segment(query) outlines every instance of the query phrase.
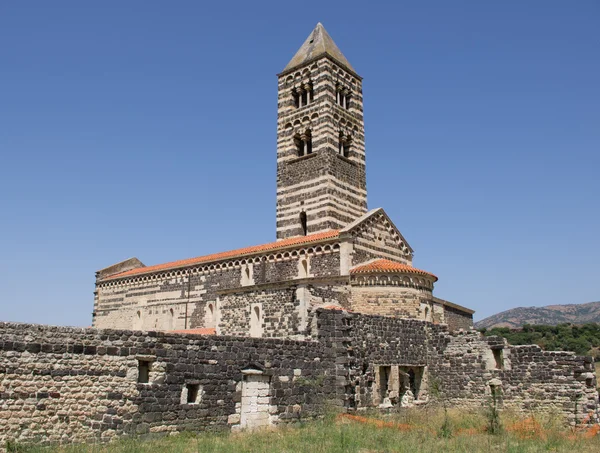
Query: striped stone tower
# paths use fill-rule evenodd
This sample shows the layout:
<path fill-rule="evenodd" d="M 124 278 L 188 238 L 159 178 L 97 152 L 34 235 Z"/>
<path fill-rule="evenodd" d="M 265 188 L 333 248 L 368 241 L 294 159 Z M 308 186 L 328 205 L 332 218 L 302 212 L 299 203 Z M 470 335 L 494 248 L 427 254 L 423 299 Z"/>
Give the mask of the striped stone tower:
<path fill-rule="evenodd" d="M 277 202 L 277 240 L 342 228 L 367 212 L 362 81 L 321 24 L 319 23 L 283 71 L 278 76 Z"/>

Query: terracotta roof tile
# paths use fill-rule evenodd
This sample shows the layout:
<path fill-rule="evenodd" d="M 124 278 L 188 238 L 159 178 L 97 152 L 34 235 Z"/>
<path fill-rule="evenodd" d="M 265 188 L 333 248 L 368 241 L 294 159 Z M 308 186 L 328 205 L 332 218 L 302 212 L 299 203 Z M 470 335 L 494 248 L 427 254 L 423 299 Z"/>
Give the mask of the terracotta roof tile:
<path fill-rule="evenodd" d="M 291 238 L 269 243 L 208 255 L 161 264 L 137 268 L 107 277 L 102 280 L 107 280 L 157 271 L 183 267 L 198 264 L 205 263 L 264 252 L 277 250 L 293 246 L 307 244 L 336 238 L 340 235 L 338 230 L 330 230 L 310 235 Z"/>
<path fill-rule="evenodd" d="M 325 306 L 319 307 L 319 308 L 327 310 L 347 311 L 349 311 L 338 305 L 327 305 Z"/>
<path fill-rule="evenodd" d="M 216 333 L 216 329 L 214 328 L 195 328 L 197 329 L 193 329 L 177 330 L 170 331 L 167 333 L 185 334 L 206 335 L 215 335 Z"/>
<path fill-rule="evenodd" d="M 350 274 L 366 273 L 389 272 L 406 272 L 416 274 L 431 276 L 437 281 L 438 278 L 433 274 L 413 267 L 405 264 L 385 259 L 379 259 L 372 262 L 362 265 L 357 266 L 350 270 Z"/>

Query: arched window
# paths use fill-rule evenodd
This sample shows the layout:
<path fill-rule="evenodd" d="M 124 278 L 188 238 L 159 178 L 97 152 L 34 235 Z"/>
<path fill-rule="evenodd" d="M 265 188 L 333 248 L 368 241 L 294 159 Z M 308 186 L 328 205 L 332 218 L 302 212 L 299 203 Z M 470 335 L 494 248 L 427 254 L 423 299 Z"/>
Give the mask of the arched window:
<path fill-rule="evenodd" d="M 255 337 L 262 337 L 262 314 L 260 305 L 256 305 L 251 308 L 250 318 L 250 336 Z"/>
<path fill-rule="evenodd" d="M 342 84 L 338 83 L 336 85 L 336 104 L 337 104 L 345 109 L 350 109 L 350 99 L 351 97 L 350 90 L 345 87 Z"/>
<path fill-rule="evenodd" d="M 295 87 L 292 91 L 292 95 L 294 104 L 296 108 L 300 108 L 308 105 L 313 102 L 313 87 L 312 82 L 308 82 L 298 87 Z"/>
<path fill-rule="evenodd" d="M 312 153 L 312 138 L 310 130 L 308 130 L 302 134 L 299 134 L 294 137 L 294 141 L 296 148 L 298 156 L 302 156 L 307 155 Z"/>
<path fill-rule="evenodd" d="M 213 302 L 210 302 L 207 306 L 206 310 L 205 319 L 205 327 L 210 328 L 215 327 L 216 323 L 215 314 L 215 306 Z"/>
<path fill-rule="evenodd" d="M 301 278 L 304 278 L 308 277 L 308 260 L 305 258 L 301 260 L 300 275 Z"/>
<path fill-rule="evenodd" d="M 351 138 L 343 133 L 344 132 L 340 131 L 339 136 L 339 148 L 338 150 L 340 155 L 347 157 L 349 156 Z"/>
<path fill-rule="evenodd" d="M 302 211 L 299 215 L 300 220 L 300 224 L 302 232 L 303 235 L 306 236 L 308 232 L 307 221 L 307 216 L 306 212 Z"/>

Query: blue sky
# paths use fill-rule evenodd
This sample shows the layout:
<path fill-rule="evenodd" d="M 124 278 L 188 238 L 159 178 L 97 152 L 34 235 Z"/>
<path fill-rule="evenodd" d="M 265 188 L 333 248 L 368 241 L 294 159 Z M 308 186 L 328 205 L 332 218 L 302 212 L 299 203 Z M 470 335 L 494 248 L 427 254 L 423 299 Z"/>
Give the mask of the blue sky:
<path fill-rule="evenodd" d="M 95 270 L 132 256 L 152 264 L 272 241 L 275 237 L 276 77 L 320 20 L 359 74 L 364 77 L 368 196 L 369 208 L 384 207 L 416 252 L 414 265 L 439 275 L 436 295 L 477 310 L 476 320 L 511 307 L 600 301 L 599 177 L 600 157 L 600 2 L 528 1 L 321 2 L 308 4 L 278 2 L 108 1 L 94 3 L 56 0 L 51 2 L 3 2 L 0 6 L 0 320 L 86 326 L 91 323 Z"/>

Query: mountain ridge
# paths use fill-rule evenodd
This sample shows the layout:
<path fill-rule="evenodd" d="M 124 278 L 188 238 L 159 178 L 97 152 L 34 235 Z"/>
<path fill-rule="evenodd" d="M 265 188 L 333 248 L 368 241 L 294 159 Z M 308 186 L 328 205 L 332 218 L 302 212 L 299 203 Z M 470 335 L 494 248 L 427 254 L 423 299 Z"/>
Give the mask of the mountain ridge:
<path fill-rule="evenodd" d="M 539 307 L 519 307 L 507 310 L 485 318 L 473 324 L 477 329 L 499 327 L 518 328 L 525 324 L 548 325 L 555 325 L 565 323 L 577 324 L 596 323 L 600 323 L 600 301 L 577 304 L 551 305 Z"/>

